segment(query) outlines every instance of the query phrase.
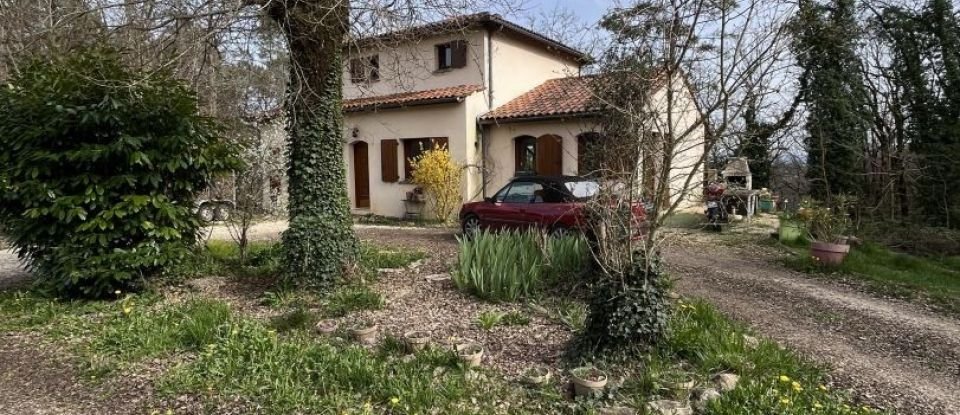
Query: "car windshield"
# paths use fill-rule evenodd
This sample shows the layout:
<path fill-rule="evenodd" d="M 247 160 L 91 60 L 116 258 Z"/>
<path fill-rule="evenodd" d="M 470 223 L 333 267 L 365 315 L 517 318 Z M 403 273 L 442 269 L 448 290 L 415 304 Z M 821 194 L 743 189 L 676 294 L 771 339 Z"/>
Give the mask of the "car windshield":
<path fill-rule="evenodd" d="M 567 181 L 563 183 L 569 192 L 578 200 L 584 200 L 596 196 L 599 190 L 599 185 L 597 182 L 589 180 L 581 180 L 579 181 Z"/>

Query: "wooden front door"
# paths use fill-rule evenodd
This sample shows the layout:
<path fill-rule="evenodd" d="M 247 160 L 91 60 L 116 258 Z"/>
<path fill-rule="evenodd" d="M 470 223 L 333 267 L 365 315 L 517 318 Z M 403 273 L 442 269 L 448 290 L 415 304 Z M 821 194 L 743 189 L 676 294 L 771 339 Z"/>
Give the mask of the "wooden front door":
<path fill-rule="evenodd" d="M 353 149 L 353 158 L 355 197 L 355 203 L 357 208 L 370 208 L 370 202 L 369 168 L 368 157 L 368 145 L 364 142 L 357 142 L 352 145 Z"/>
<path fill-rule="evenodd" d="M 562 138 L 554 135 L 545 135 L 537 138 L 536 151 L 536 173 L 543 176 L 559 176 L 563 174 L 562 163 Z"/>

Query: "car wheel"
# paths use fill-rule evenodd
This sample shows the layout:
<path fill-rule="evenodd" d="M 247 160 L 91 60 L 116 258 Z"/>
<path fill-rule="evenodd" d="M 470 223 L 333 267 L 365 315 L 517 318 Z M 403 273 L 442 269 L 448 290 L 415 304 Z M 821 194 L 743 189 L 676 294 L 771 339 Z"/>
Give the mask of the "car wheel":
<path fill-rule="evenodd" d="M 465 236 L 470 237 L 474 236 L 481 231 L 480 226 L 480 219 L 475 215 L 467 215 L 462 222 L 462 231 Z"/>
<path fill-rule="evenodd" d="M 229 206 L 224 204 L 219 204 L 216 208 L 214 215 L 216 221 L 226 221 L 230 219 L 230 214 L 231 214 Z"/>
<path fill-rule="evenodd" d="M 207 222 L 213 222 L 215 215 L 214 208 L 210 203 L 206 203 L 201 205 L 198 211 L 198 214 L 202 221 Z"/>

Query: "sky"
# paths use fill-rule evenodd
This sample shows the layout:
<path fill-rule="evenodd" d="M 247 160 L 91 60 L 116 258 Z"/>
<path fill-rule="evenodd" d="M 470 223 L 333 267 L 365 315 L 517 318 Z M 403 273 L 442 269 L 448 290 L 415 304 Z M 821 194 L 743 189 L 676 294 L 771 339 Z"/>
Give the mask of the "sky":
<path fill-rule="evenodd" d="M 611 8 L 614 4 L 614 0 L 527 0 L 532 9 L 545 10 L 552 10 L 559 6 L 576 12 L 582 21 L 593 23 L 598 21 L 607 9 Z"/>

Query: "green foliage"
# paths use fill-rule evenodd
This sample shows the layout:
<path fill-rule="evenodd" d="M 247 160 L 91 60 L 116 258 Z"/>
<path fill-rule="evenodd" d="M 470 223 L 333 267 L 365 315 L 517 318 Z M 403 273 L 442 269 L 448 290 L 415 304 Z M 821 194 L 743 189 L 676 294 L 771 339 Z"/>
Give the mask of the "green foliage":
<path fill-rule="evenodd" d="M 183 270 L 177 274 L 193 276 L 232 276 L 242 278 L 254 278 L 275 277 L 281 272 L 283 256 L 282 245 L 275 242 L 251 242 L 247 248 L 247 257 L 245 261 L 241 261 L 239 248 L 236 244 L 225 241 L 210 240 L 205 246 L 195 248 L 182 266 Z"/>
<path fill-rule="evenodd" d="M 243 322 L 233 326 L 210 348 L 201 353 L 196 361 L 177 370 L 164 381 L 164 390 L 177 393 L 207 390 L 217 397 L 242 397 L 258 407 L 258 412 L 270 414 L 307 413 L 330 411 L 337 413 L 385 413 L 408 414 L 438 411 L 455 414 L 486 413 L 492 409 L 493 402 L 483 398 L 493 385 L 470 384 L 457 364 L 457 358 L 449 351 L 431 349 L 418 353 L 413 361 L 402 361 L 391 356 L 403 348 L 387 347 L 380 353 L 372 353 L 359 346 L 325 343 L 307 337 L 297 336 L 283 340 L 256 323 Z M 476 398 L 476 405 L 462 406 L 471 399 Z"/>
<path fill-rule="evenodd" d="M 340 288 L 333 292 L 326 298 L 325 307 L 325 314 L 330 317 L 341 317 L 355 311 L 368 310 L 378 310 L 383 307 L 384 301 L 381 295 L 377 292 L 364 285 L 348 285 Z"/>
<path fill-rule="evenodd" d="M 453 282 L 460 288 L 492 301 L 515 301 L 534 296 L 541 292 L 547 282 L 556 284 L 565 276 L 582 272 L 589 262 L 587 243 L 578 236 L 567 236 L 559 238 L 548 238 L 537 232 L 511 232 L 501 233 L 481 232 L 471 237 L 459 240 L 459 253 L 457 269 L 452 275 Z"/>
<path fill-rule="evenodd" d="M 289 166 L 289 228 L 282 236 L 286 266 L 285 279 L 296 284 L 326 289 L 334 286 L 357 255 L 357 241 L 352 229 L 343 153 L 343 120 L 342 87 L 343 49 L 337 44 L 342 37 L 346 11 L 346 7 L 320 10 L 308 3 L 299 3 L 296 12 L 283 13 L 282 26 L 291 31 L 304 31 L 287 37 L 292 63 L 287 101 Z"/>
<path fill-rule="evenodd" d="M 530 317 L 523 313 L 517 310 L 513 310 L 504 314 L 501 320 L 502 324 L 506 326 L 519 326 L 528 325 L 531 321 Z"/>
<path fill-rule="evenodd" d="M 193 210 L 193 199 L 219 173 L 237 165 L 236 160 L 218 136 L 219 129 L 213 121 L 200 116 L 196 95 L 183 84 L 164 73 L 141 73 L 124 67 L 118 54 L 109 50 L 87 50 L 75 55 L 27 65 L 0 93 L 0 175 L 6 183 L 0 196 L 0 220 L 19 254 L 28 261 L 32 273 L 53 290 L 64 295 L 104 296 L 118 289 L 129 289 L 181 262 L 195 241 L 201 224 Z"/>
<path fill-rule="evenodd" d="M 279 332 L 285 332 L 293 330 L 303 330 L 311 328 L 318 320 L 317 316 L 301 307 L 297 307 L 286 313 L 270 318 L 270 327 Z"/>
<path fill-rule="evenodd" d="M 590 312 L 586 322 L 585 338 L 588 346 L 598 349 L 613 348 L 632 348 L 653 345 L 662 339 L 665 333 L 670 311 L 670 307 L 665 297 L 666 280 L 658 260 L 654 259 L 648 261 L 639 257 L 622 276 L 608 276 L 601 278 L 591 292 Z"/>
<path fill-rule="evenodd" d="M 861 65 L 856 49 L 861 30 L 856 19 L 855 0 L 831 0 L 829 5 L 812 2 L 802 2 L 793 23 L 794 39 L 793 47 L 799 65 L 804 71 L 800 84 L 800 90 L 808 113 L 806 122 L 807 140 L 805 144 L 808 156 L 807 176 L 811 183 L 810 194 L 822 200 L 829 200 L 835 193 L 862 194 L 865 165 L 862 151 L 866 144 L 870 118 L 867 103 L 868 96 L 861 71 L 849 69 Z"/>
<path fill-rule="evenodd" d="M 161 356 L 174 351 L 197 351 L 216 342 L 220 333 L 231 320 L 229 307 L 223 302 L 195 299 L 170 307 L 156 309 L 139 297 L 128 296 L 123 300 L 114 304 L 102 326 L 88 348 L 88 360 L 94 363 L 98 372 L 108 371 L 123 363 Z"/>
<path fill-rule="evenodd" d="M 505 314 L 501 312 L 494 310 L 485 310 L 479 314 L 476 320 L 476 324 L 481 328 L 488 331 L 493 329 L 496 326 L 500 324 Z"/>
<path fill-rule="evenodd" d="M 363 243 L 360 248 L 359 260 L 361 265 L 373 271 L 380 269 L 392 269 L 401 268 L 409 265 L 414 262 L 425 258 L 426 254 L 419 250 L 395 249 L 384 249 L 371 244 Z"/>

